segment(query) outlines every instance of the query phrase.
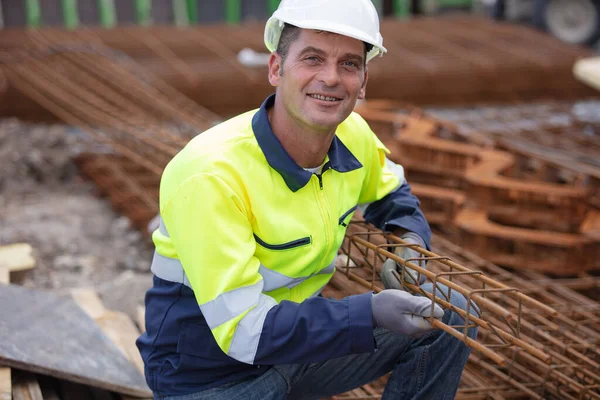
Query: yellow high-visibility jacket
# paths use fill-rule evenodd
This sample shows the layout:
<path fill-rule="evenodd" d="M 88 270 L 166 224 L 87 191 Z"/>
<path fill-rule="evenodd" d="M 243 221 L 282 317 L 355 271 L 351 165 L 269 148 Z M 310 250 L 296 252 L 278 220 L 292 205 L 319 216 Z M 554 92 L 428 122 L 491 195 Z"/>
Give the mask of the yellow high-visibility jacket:
<path fill-rule="evenodd" d="M 146 332 L 137 342 L 146 364 L 147 381 L 154 391 L 168 395 L 190 393 L 262 373 L 273 364 L 315 362 L 344 355 L 374 350 L 370 293 L 354 296 L 338 301 L 317 296 L 333 275 L 336 255 L 345 235 L 346 227 L 357 207 L 364 208 L 366 219 L 384 229 L 397 227 L 416 232 L 429 244 L 430 232 L 416 198 L 411 195 L 401 167 L 386 160 L 387 150 L 359 115 L 353 113 L 338 127 L 320 175 L 311 173 L 297 165 L 284 149 L 272 131 L 267 116 L 267 109 L 274 103 L 274 94 L 260 108 L 231 119 L 195 137 L 166 167 L 160 185 L 160 227 L 152 234 L 156 249 L 152 266 L 154 286 L 146 296 Z"/>

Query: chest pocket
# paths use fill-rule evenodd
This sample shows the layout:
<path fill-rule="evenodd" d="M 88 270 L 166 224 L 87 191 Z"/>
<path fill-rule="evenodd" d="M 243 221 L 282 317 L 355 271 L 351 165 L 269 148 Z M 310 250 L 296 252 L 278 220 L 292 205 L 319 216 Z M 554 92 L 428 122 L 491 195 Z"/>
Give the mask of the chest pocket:
<path fill-rule="evenodd" d="M 339 219 L 339 225 L 344 226 L 342 227 L 347 227 L 352 217 L 352 215 L 357 208 L 357 204 L 342 214 Z"/>
<path fill-rule="evenodd" d="M 259 245 L 267 249 L 277 251 L 281 251 L 290 250 L 299 247 L 311 244 L 312 240 L 311 236 L 301 238 L 291 241 L 285 243 L 275 244 L 271 244 L 266 242 L 259 237 L 254 233 L 254 238 Z"/>

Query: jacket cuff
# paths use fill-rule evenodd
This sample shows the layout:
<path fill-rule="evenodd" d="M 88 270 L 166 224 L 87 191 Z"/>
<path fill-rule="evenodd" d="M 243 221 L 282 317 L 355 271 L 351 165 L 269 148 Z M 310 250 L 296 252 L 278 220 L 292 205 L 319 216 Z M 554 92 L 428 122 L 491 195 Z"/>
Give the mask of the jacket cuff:
<path fill-rule="evenodd" d="M 373 333 L 373 322 L 371 300 L 373 293 L 370 292 L 358 295 L 353 295 L 348 297 L 349 303 L 349 319 L 351 347 L 352 353 L 359 353 L 374 352 L 376 344 Z"/>

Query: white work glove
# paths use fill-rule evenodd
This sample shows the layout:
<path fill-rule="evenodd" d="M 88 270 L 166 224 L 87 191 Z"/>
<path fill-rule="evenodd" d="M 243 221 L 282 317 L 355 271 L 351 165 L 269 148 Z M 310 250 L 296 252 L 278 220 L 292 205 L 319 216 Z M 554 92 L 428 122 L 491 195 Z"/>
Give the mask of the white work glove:
<path fill-rule="evenodd" d="M 431 317 L 431 300 L 425 297 L 415 296 L 405 291 L 393 289 L 386 289 L 373 296 L 371 301 L 373 320 L 374 326 L 415 337 L 418 337 L 425 333 L 435 329 L 425 317 Z M 433 313 L 433 317 L 440 320 L 444 315 L 443 309 L 435 303 Z"/>
<path fill-rule="evenodd" d="M 395 276 L 392 271 L 402 272 L 403 267 L 391 259 L 389 259 L 384 262 L 380 275 L 383 284 L 386 289 L 403 289 L 401 284 Z M 395 250 L 395 254 L 405 260 L 423 257 L 421 253 L 408 247 L 397 247 Z M 423 248 L 427 248 L 422 238 L 414 232 L 407 232 L 401 236 L 401 239 L 411 244 L 416 244 Z M 419 274 L 415 271 L 409 268 L 404 268 L 404 280 L 408 283 L 415 284 L 417 279 L 422 283 L 427 279 L 422 274 L 419 279 Z M 416 261 L 409 261 L 423 268 L 426 268 L 426 261 Z"/>

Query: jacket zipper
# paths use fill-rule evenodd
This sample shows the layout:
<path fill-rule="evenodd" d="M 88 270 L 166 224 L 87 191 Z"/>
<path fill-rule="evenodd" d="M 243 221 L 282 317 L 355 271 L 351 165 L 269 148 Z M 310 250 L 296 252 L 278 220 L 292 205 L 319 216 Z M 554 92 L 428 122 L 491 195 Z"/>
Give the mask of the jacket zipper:
<path fill-rule="evenodd" d="M 323 185 L 322 175 L 325 171 L 320 174 L 314 174 L 317 176 L 319 184 L 319 189 L 315 189 L 317 199 L 323 220 L 324 224 L 325 232 L 326 246 L 323 259 L 321 261 L 322 264 L 324 258 L 328 255 L 333 242 L 331 229 L 330 222 L 330 217 L 328 208 L 324 192 Z"/>
<path fill-rule="evenodd" d="M 286 250 L 297 247 L 309 244 L 311 243 L 311 237 L 306 237 L 285 243 L 281 244 L 272 245 L 265 242 L 261 239 L 254 233 L 254 237 L 257 243 L 263 247 L 273 250 Z"/>

